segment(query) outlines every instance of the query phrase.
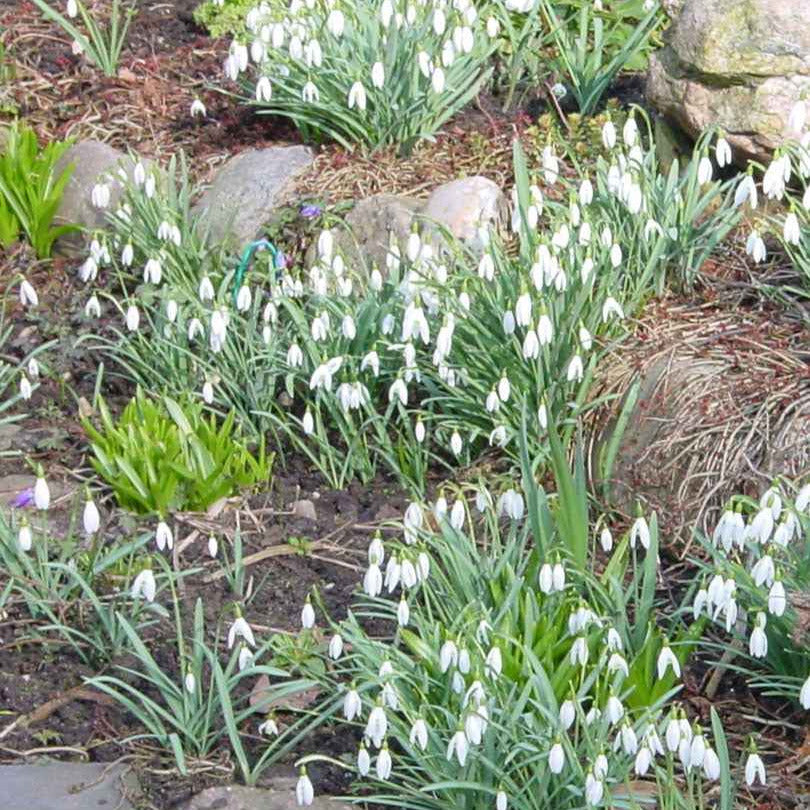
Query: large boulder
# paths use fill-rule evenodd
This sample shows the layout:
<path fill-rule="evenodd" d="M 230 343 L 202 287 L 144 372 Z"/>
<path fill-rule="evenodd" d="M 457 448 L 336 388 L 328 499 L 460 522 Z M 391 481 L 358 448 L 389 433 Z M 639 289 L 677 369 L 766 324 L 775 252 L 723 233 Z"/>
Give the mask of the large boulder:
<path fill-rule="evenodd" d="M 345 228 L 336 232 L 336 246 L 350 265 L 361 266 L 368 270 L 375 266 L 384 272 L 390 244 L 394 241 L 402 250 L 413 227 L 417 227 L 435 244 L 440 243 L 444 231 L 475 250 L 481 248 L 478 238 L 480 227 L 501 227 L 506 221 L 507 201 L 499 186 L 489 179 L 479 175 L 447 182 L 434 189 L 425 201 L 404 195 L 377 194 L 359 201 L 345 218 Z M 307 258 L 314 260 L 314 249 Z"/>
<path fill-rule="evenodd" d="M 247 150 L 232 157 L 221 167 L 210 186 L 192 210 L 208 229 L 209 238 L 215 242 L 227 241 L 237 249 L 259 237 L 274 208 L 282 204 L 294 178 L 312 163 L 311 151 L 304 146 L 289 146 Z"/>
<path fill-rule="evenodd" d="M 92 140 L 83 140 L 75 143 L 64 153 L 56 165 L 55 172 L 57 176 L 72 163 L 73 169 L 57 209 L 55 220 L 58 224 L 75 224 L 89 230 L 105 228 L 107 212 L 115 209 L 123 192 L 123 183 L 118 169 L 123 169 L 130 177 L 134 162 L 129 156 L 103 142 Z M 72 256 L 80 255 L 84 251 L 85 237 L 83 233 L 77 232 L 62 237 L 55 243 L 55 250 L 58 254 Z M 106 182 L 110 190 L 110 200 L 106 209 L 94 207 L 91 197 L 94 186 L 100 182 Z"/>
<path fill-rule="evenodd" d="M 651 104 L 695 137 L 712 124 L 722 126 L 735 150 L 736 160 L 753 158 L 764 162 L 781 142 L 798 134 L 790 131 L 788 121 L 793 105 L 806 94 L 810 113 L 810 7 L 807 0 L 685 0 L 667 36 L 667 45 L 651 57 L 646 93 Z"/>

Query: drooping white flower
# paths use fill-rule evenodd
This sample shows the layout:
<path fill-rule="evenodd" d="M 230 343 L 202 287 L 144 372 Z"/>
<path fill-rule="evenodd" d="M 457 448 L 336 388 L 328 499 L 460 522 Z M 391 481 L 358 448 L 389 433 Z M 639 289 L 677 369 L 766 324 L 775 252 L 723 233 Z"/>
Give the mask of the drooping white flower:
<path fill-rule="evenodd" d="M 446 751 L 446 758 L 449 762 L 455 755 L 460 766 L 464 767 L 469 750 L 469 744 L 464 730 L 459 729 L 451 738 Z"/>
<path fill-rule="evenodd" d="M 749 641 L 749 651 L 752 657 L 757 658 L 763 658 L 767 655 L 768 647 L 768 642 L 765 628 L 767 621 L 766 614 L 762 612 L 758 612 L 756 618 Z"/>
<path fill-rule="evenodd" d="M 352 687 L 345 695 L 343 703 L 343 713 L 346 720 L 350 722 L 361 716 L 362 708 L 362 703 L 358 692 Z"/>
<path fill-rule="evenodd" d="M 301 624 L 304 629 L 312 629 L 315 624 L 315 613 L 309 598 L 307 598 L 301 614 Z"/>
<path fill-rule="evenodd" d="M 314 798 L 314 789 L 311 781 L 307 774 L 306 768 L 302 766 L 298 781 L 296 785 L 296 799 L 298 806 L 308 806 L 312 805 Z"/>
<path fill-rule="evenodd" d="M 783 236 L 785 243 L 793 245 L 799 245 L 800 241 L 800 227 L 798 219 L 795 213 L 792 211 L 786 216 L 783 227 Z"/>
<path fill-rule="evenodd" d="M 349 91 L 347 102 L 349 109 L 353 109 L 355 106 L 361 111 L 365 111 L 367 104 L 367 97 L 365 88 L 361 81 L 356 81 L 352 86 Z"/>
<path fill-rule="evenodd" d="M 663 678 L 670 667 L 677 678 L 681 677 L 681 670 L 680 663 L 667 642 L 665 642 L 658 656 L 657 663 L 657 671 L 659 680 Z"/>
<path fill-rule="evenodd" d="M 635 548 L 638 542 L 645 551 L 649 549 L 651 540 L 649 526 L 644 516 L 639 515 L 631 526 L 630 541 L 631 548 Z"/>
<path fill-rule="evenodd" d="M 246 620 L 239 614 L 234 620 L 229 629 L 227 643 L 228 641 L 228 650 L 232 649 L 237 638 L 243 639 L 246 644 L 255 647 L 255 638 L 252 629 Z"/>
<path fill-rule="evenodd" d="M 607 120 L 602 128 L 602 141 L 605 148 L 611 150 L 615 147 L 617 136 L 616 128 L 611 120 Z"/>
<path fill-rule="evenodd" d="M 752 751 L 747 758 L 745 766 L 745 778 L 747 786 L 751 786 L 758 780 L 763 787 L 766 783 L 766 776 L 764 764 L 760 756 L 756 751 Z"/>
<path fill-rule="evenodd" d="M 199 98 L 195 98 L 192 102 L 190 106 L 190 114 L 192 118 L 200 117 L 201 118 L 205 118 L 206 114 L 206 108 L 204 103 Z"/>
<path fill-rule="evenodd" d="M 721 136 L 717 141 L 715 148 L 715 156 L 718 166 L 721 168 L 731 164 L 732 160 L 732 153 L 731 148 L 727 140 Z"/>
<path fill-rule="evenodd" d="M 810 709 L 810 674 L 803 684 L 800 691 L 799 698 L 800 703 L 804 709 Z"/>
<path fill-rule="evenodd" d="M 49 509 L 51 498 L 49 486 L 41 473 L 40 472 L 36 480 L 34 488 L 34 503 L 36 508 L 43 511 Z"/>
<path fill-rule="evenodd" d="M 127 328 L 130 332 L 134 332 L 138 330 L 140 322 L 140 313 L 136 305 L 132 304 L 127 308 L 125 319 Z"/>
<path fill-rule="evenodd" d="M 27 518 L 23 517 L 18 532 L 17 542 L 20 550 L 27 553 L 32 548 L 33 538 L 33 533 Z"/>
<path fill-rule="evenodd" d="M 143 598 L 149 602 L 154 602 L 156 591 L 156 583 L 154 575 L 150 568 L 145 568 L 135 578 L 132 584 L 130 594 L 132 599 Z"/>
<path fill-rule="evenodd" d="M 368 719 L 365 731 L 365 736 L 372 741 L 376 748 L 380 748 L 387 732 L 388 727 L 388 723 L 383 706 L 378 704 L 372 710 Z"/>

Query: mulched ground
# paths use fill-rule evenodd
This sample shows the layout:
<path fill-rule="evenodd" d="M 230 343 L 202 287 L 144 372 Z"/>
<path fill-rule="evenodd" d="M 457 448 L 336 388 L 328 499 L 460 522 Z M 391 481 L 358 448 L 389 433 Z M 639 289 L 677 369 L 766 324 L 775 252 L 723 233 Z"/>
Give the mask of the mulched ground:
<path fill-rule="evenodd" d="M 211 39 L 192 20 L 196 0 L 167 3 L 140 2 L 117 78 L 105 79 L 72 53 L 67 37 L 27 0 L 0 0 L 0 39 L 5 55 L 0 71 L 0 121 L 18 115 L 34 126 L 42 138 L 93 138 L 161 160 L 181 149 L 191 157 L 194 176 L 204 182 L 228 156 L 247 148 L 300 142 L 290 124 L 257 115 L 223 92 L 221 74 L 228 41 Z M 330 610 L 341 616 L 355 590 L 369 534 L 376 524 L 401 514 L 404 501 L 389 481 L 381 478 L 366 487 L 353 485 L 345 492 L 329 492 L 306 466 L 296 461 L 275 476 L 272 491 L 240 505 L 247 553 L 272 552 L 248 568 L 256 584 L 264 582 L 249 616 L 264 629 L 297 632 L 303 600 L 317 586 Z M 91 672 L 66 649 L 25 640 L 31 633 L 22 613 L 12 606 L 0 632 L 0 760 L 15 761 L 34 748 L 67 758 L 82 752 L 100 762 L 135 755 L 155 807 L 170 807 L 204 785 L 232 778 L 232 763 L 221 761 L 202 767 L 191 780 L 182 780 L 145 744 L 122 747 L 117 741 L 133 731 L 122 711 L 96 695 L 77 691 Z M 390 149 L 369 157 L 330 144 L 317 149 L 313 165 L 297 182 L 298 197 L 334 203 L 383 192 L 423 196 L 442 181 L 480 173 L 508 188 L 511 181 L 511 142 L 519 134 L 530 154 L 542 148 L 549 128 L 557 125 L 538 92 L 522 111 L 505 116 L 494 100 L 484 98 L 457 117 L 433 143 L 422 144 L 406 157 Z M 795 361 L 809 365 L 805 303 L 773 294 L 764 285 L 785 282 L 784 266 L 753 273 L 736 248 L 704 267 L 710 282 L 694 297 L 671 300 L 650 309 L 640 327 L 640 340 L 659 345 L 669 336 L 656 328 L 656 320 L 680 310 L 699 320 L 702 308 L 746 311 L 750 329 L 787 343 Z M 804 716 L 781 704 L 750 693 L 740 679 L 728 674 L 713 705 L 721 712 L 734 749 L 741 750 L 752 723 L 765 735 L 760 745 L 769 759 L 769 788 L 743 800 L 744 806 L 766 810 L 799 806 L 810 776 L 810 729 Z M 66 385 L 49 380 L 35 393 L 24 429 L 32 441 L 26 454 L 54 470 L 68 491 L 78 488 L 77 471 L 88 470 L 83 433 L 76 419 L 76 395 L 91 399 L 96 365 L 68 340 L 61 340 L 53 362 Z M 21 252 L 0 257 L 0 281 L 23 268 L 44 300 L 39 315 L 20 314 L 11 351 L 18 356 L 44 340 L 76 337 L 82 292 L 72 284 L 72 262 L 35 263 Z M 698 660 L 687 674 L 684 698 L 707 725 L 710 705 L 701 692 L 708 664 Z M 207 617 L 216 620 L 232 597 L 222 580 L 204 585 L 189 583 L 188 599 L 204 592 Z M 183 515 L 180 536 L 197 537 L 184 554 L 187 562 L 203 562 L 207 519 Z M 308 751 L 353 752 L 356 743 L 327 730 L 308 745 Z M 691 573 L 674 553 L 663 555 L 668 579 L 688 581 Z M 639 101 L 639 82 L 631 78 L 614 89 L 619 104 Z M 290 514 L 291 502 L 311 498 L 317 511 L 315 522 Z M 596 130 L 571 118 L 571 139 L 586 148 Z M 756 358 L 756 342 L 744 347 L 736 341 L 740 367 Z M 18 716 L 39 711 L 30 727 L 3 733 Z M 188 109 L 197 96 L 207 105 L 206 119 L 192 119 Z M 23 460 L 3 461 L 3 474 L 27 471 Z M 123 386 L 104 390 L 113 401 L 124 401 L 131 393 Z M 233 503 L 220 520 L 230 528 L 237 508 Z M 802 376 L 788 373 L 781 382 L 794 389 Z M 338 793 L 342 784 L 336 775 L 331 785 Z"/>

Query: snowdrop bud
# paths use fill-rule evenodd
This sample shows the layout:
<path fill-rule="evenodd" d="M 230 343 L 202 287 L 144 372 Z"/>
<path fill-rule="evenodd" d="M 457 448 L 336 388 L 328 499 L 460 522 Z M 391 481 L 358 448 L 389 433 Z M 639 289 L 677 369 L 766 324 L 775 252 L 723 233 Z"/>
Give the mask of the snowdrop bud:
<path fill-rule="evenodd" d="M 613 538 L 609 528 L 606 527 L 602 529 L 600 536 L 600 544 L 602 548 L 605 553 L 609 553 L 612 549 L 613 545 Z"/>
<path fill-rule="evenodd" d="M 39 303 L 37 294 L 33 286 L 23 277 L 20 283 L 19 297 L 21 303 L 24 307 L 27 306 L 36 307 Z"/>
<path fill-rule="evenodd" d="M 342 654 L 344 645 L 342 637 L 339 633 L 335 633 L 332 637 L 330 641 L 328 650 L 329 656 L 333 661 L 339 659 Z"/>
<path fill-rule="evenodd" d="M 450 443 L 450 448 L 454 455 L 457 456 L 461 453 L 463 446 L 463 442 L 461 436 L 457 430 L 452 433 Z"/>
<path fill-rule="evenodd" d="M 78 7 L 77 0 L 68 0 L 66 7 L 66 12 L 69 18 L 75 18 L 78 13 Z"/>
<path fill-rule="evenodd" d="M 17 539 L 18 545 L 21 551 L 28 552 L 32 547 L 33 536 L 31 528 L 26 517 L 24 515 L 21 521 Z"/>
<path fill-rule="evenodd" d="M 49 508 L 51 499 L 50 490 L 41 470 L 40 470 L 37 477 L 34 488 L 34 503 L 36 508 L 43 511 Z"/>
<path fill-rule="evenodd" d="M 561 773 L 565 764 L 565 755 L 563 747 L 561 743 L 557 740 L 553 745 L 549 752 L 549 767 L 552 773 L 557 774 Z"/>
<path fill-rule="evenodd" d="M 208 553 L 211 558 L 216 558 L 218 554 L 218 542 L 216 537 L 213 534 L 209 536 L 207 547 Z"/>
<path fill-rule="evenodd" d="M 372 67 L 371 76 L 372 85 L 378 89 L 382 89 L 385 79 L 385 71 L 382 62 L 376 61 Z"/>
<path fill-rule="evenodd" d="M 20 379 L 19 388 L 22 399 L 27 401 L 31 398 L 32 394 L 32 387 L 30 382 L 27 377 L 23 374 Z"/>
<path fill-rule="evenodd" d="M 609 120 L 605 122 L 602 128 L 602 142 L 606 149 L 611 150 L 613 149 L 616 143 L 617 135 L 615 125 Z"/>
<path fill-rule="evenodd" d="M 314 788 L 307 774 L 306 767 L 301 767 L 300 774 L 296 787 L 296 799 L 298 806 L 308 806 L 312 805 L 314 798 Z"/>
<path fill-rule="evenodd" d="M 99 512 L 88 491 L 83 512 L 83 527 L 86 535 L 90 536 L 94 534 L 98 531 L 100 523 L 100 517 Z"/>
<path fill-rule="evenodd" d="M 434 70 L 431 77 L 431 85 L 433 90 L 436 94 L 440 94 L 444 91 L 445 85 L 445 75 L 443 69 L 437 65 Z"/>

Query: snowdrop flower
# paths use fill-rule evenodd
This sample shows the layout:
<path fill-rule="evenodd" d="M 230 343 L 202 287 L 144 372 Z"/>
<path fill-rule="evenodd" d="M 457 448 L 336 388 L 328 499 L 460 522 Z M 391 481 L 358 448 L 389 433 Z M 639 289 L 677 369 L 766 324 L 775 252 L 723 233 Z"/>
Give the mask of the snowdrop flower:
<path fill-rule="evenodd" d="M 349 90 L 347 103 L 350 110 L 356 106 L 360 111 L 365 111 L 367 103 L 367 99 L 365 87 L 363 85 L 361 81 L 356 81 Z"/>
<path fill-rule="evenodd" d="M 624 319 L 624 312 L 622 307 L 616 299 L 611 296 L 608 296 L 603 304 L 602 311 L 602 318 L 603 322 L 607 322 L 614 315 L 620 319 Z"/>
<path fill-rule="evenodd" d="M 90 318 L 99 318 L 101 313 L 100 303 L 96 295 L 94 293 L 88 300 L 85 305 L 84 310 L 85 317 Z"/>
<path fill-rule="evenodd" d="M 773 584 L 775 573 L 775 566 L 772 557 L 768 554 L 764 554 L 754 565 L 751 570 L 751 575 L 757 587 L 765 585 L 769 587 Z"/>
<path fill-rule="evenodd" d="M 450 448 L 454 455 L 459 456 L 463 448 L 463 442 L 461 436 L 457 430 L 452 433 L 450 444 Z"/>
<path fill-rule="evenodd" d="M 68 0 L 66 7 L 66 12 L 69 18 L 75 18 L 78 13 L 78 7 L 77 0 Z"/>
<path fill-rule="evenodd" d="M 577 354 L 572 357 L 567 368 L 567 382 L 579 382 L 582 380 L 584 371 L 581 355 Z"/>
<path fill-rule="evenodd" d="M 383 707 L 378 703 L 372 710 L 368 719 L 365 731 L 365 736 L 372 741 L 376 748 L 380 748 L 388 728 L 388 722 Z"/>
<path fill-rule="evenodd" d="M 764 261 L 767 255 L 767 250 L 764 241 L 760 236 L 757 230 L 752 230 L 747 239 L 746 244 L 746 253 L 750 256 L 756 264 Z"/>
<path fill-rule="evenodd" d="M 606 715 L 609 721 L 612 725 L 616 725 L 624 716 L 624 707 L 620 700 L 611 691 L 606 706 Z"/>
<path fill-rule="evenodd" d="M 302 93 L 302 100 L 306 103 L 317 103 L 320 97 L 318 89 L 314 83 L 310 80 L 303 86 Z"/>
<path fill-rule="evenodd" d="M 783 238 L 786 243 L 794 245 L 798 245 L 800 241 L 800 228 L 798 219 L 795 213 L 791 211 L 786 217 L 783 228 Z"/>
<path fill-rule="evenodd" d="M 29 523 L 26 517 L 24 516 L 21 521 L 17 539 L 18 545 L 21 551 L 28 552 L 32 548 L 33 534 Z"/>
<path fill-rule="evenodd" d="M 98 531 L 100 524 L 100 517 L 98 509 L 88 491 L 86 497 L 83 515 L 83 527 L 86 535 L 90 536 L 94 534 Z"/>
<path fill-rule="evenodd" d="M 353 686 L 345 695 L 343 703 L 343 714 L 347 721 L 351 722 L 356 717 L 360 717 L 362 710 L 362 703 L 359 694 Z"/>
<path fill-rule="evenodd" d="M 810 676 L 808 676 L 803 685 L 800 691 L 799 698 L 800 703 L 804 709 L 810 709 Z"/>
<path fill-rule="evenodd" d="M 757 752 L 754 750 L 748 755 L 745 766 L 745 778 L 747 786 L 752 786 L 758 780 L 763 787 L 766 783 L 766 776 L 764 764 L 761 758 Z"/>
<path fill-rule="evenodd" d="M 259 734 L 270 737 L 271 736 L 279 736 L 279 731 L 278 726 L 274 718 L 270 715 L 268 715 L 263 722 L 259 725 L 257 730 Z"/>
<path fill-rule="evenodd" d="M 431 85 L 433 90 L 436 94 L 440 94 L 444 91 L 445 85 L 445 74 L 442 68 L 438 66 L 436 66 L 433 71 L 431 78 Z"/>
<path fill-rule="evenodd" d="M 763 658 L 767 655 L 768 645 L 767 635 L 764 630 L 767 620 L 765 613 L 759 612 L 756 617 L 755 624 L 749 640 L 749 651 L 752 657 L 759 658 Z"/>
<path fill-rule="evenodd" d="M 383 63 L 377 60 L 372 67 L 371 74 L 371 81 L 373 86 L 377 89 L 382 89 L 385 81 L 385 73 Z"/>
<path fill-rule="evenodd" d="M 485 666 L 484 668 L 486 676 L 495 681 L 500 675 L 502 671 L 502 655 L 499 647 L 493 646 L 489 651 L 485 660 Z"/>
<path fill-rule="evenodd" d="M 580 203 L 583 207 L 587 206 L 592 202 L 594 194 L 593 186 L 590 180 L 585 178 L 580 185 L 578 193 L 578 198 Z"/>
<path fill-rule="evenodd" d="M 515 520 L 521 520 L 523 517 L 525 504 L 522 495 L 514 489 L 509 488 L 499 497 L 497 505 L 497 512 L 499 516 L 506 515 Z"/>
<path fill-rule="evenodd" d="M 192 102 L 190 106 L 190 114 L 192 118 L 200 117 L 201 118 L 205 118 L 206 114 L 206 108 L 203 102 L 199 98 L 195 98 Z"/>
<path fill-rule="evenodd" d="M 787 603 L 785 588 L 781 580 L 776 579 L 773 583 L 769 591 L 768 602 L 768 611 L 777 617 L 781 617 L 785 611 Z"/>
<path fill-rule="evenodd" d="M 173 536 L 171 530 L 165 521 L 160 520 L 156 529 L 155 538 L 157 548 L 162 552 L 167 546 L 170 551 L 173 547 Z"/>
<path fill-rule="evenodd" d="M 739 184 L 735 192 L 734 204 L 737 208 L 743 203 L 747 201 L 752 209 L 756 209 L 758 204 L 758 195 L 755 182 L 751 174 L 746 174 Z"/>
<path fill-rule="evenodd" d="M 97 183 L 93 188 L 91 192 L 91 201 L 94 207 L 101 209 L 108 207 L 110 200 L 110 189 L 108 183 Z"/>
<path fill-rule="evenodd" d="M 718 138 L 715 147 L 715 156 L 718 166 L 721 168 L 731 164 L 732 160 L 732 155 L 731 148 L 726 138 L 722 136 Z"/>
<path fill-rule="evenodd" d="M 572 726 L 576 718 L 576 711 L 575 706 L 572 700 L 569 699 L 564 701 L 560 707 L 559 716 L 561 727 L 566 731 Z"/>
<path fill-rule="evenodd" d="M 465 765 L 469 749 L 469 744 L 464 730 L 459 729 L 452 737 L 448 745 L 446 753 L 446 758 L 448 761 L 452 760 L 454 753 L 460 766 Z"/>
<path fill-rule="evenodd" d="M 345 17 L 342 11 L 338 9 L 332 9 L 327 19 L 327 29 L 334 37 L 339 38 L 341 37 L 345 26 Z"/>
<path fill-rule="evenodd" d="M 553 337 L 553 325 L 551 320 L 547 313 L 543 312 L 538 319 L 537 334 L 537 338 L 540 345 L 541 346 L 549 345 L 552 341 Z"/>
<path fill-rule="evenodd" d="M 665 641 L 659 654 L 657 661 L 657 669 L 659 681 L 663 678 L 670 667 L 677 678 L 681 678 L 681 670 L 680 663 L 667 642 Z"/>
<path fill-rule="evenodd" d="M 381 780 L 386 780 L 390 777 L 392 769 L 392 759 L 386 744 L 382 749 L 378 755 L 376 765 L 376 775 Z"/>
<path fill-rule="evenodd" d="M 312 629 L 315 624 L 315 614 L 309 597 L 307 597 L 301 615 L 301 624 L 304 629 Z"/>
<path fill-rule="evenodd" d="M 595 777 L 594 773 L 589 770 L 586 776 L 585 785 L 585 796 L 587 804 L 591 806 L 595 806 L 601 803 L 604 793 L 604 785 L 603 781 Z"/>
<path fill-rule="evenodd" d="M 134 332 L 138 330 L 140 321 L 140 314 L 138 308 L 133 304 L 131 304 L 126 311 L 125 320 L 127 328 L 130 332 Z"/>
<path fill-rule="evenodd" d="M 600 536 L 600 544 L 602 548 L 605 553 L 609 553 L 612 549 L 613 545 L 613 538 L 609 528 L 606 527 L 602 529 Z"/>
<path fill-rule="evenodd" d="M 637 542 L 647 551 L 650 546 L 650 534 L 649 527 L 645 518 L 641 515 L 636 518 L 631 528 L 630 539 L 631 548 L 635 549 Z"/>
<path fill-rule="evenodd" d="M 565 764 L 565 753 L 562 744 L 557 740 L 552 746 L 549 752 L 548 763 L 549 761 L 549 767 L 552 773 L 557 774 L 561 773 Z"/>
<path fill-rule="evenodd" d="M 790 159 L 788 155 L 776 156 L 766 170 L 763 177 L 762 186 L 763 192 L 768 199 L 781 199 L 784 194 L 787 182 L 789 181 L 791 172 Z"/>
<path fill-rule="evenodd" d="M 458 661 L 458 649 L 455 643 L 451 640 L 446 640 L 440 649 L 439 658 L 440 669 L 442 673 L 446 673 L 451 666 L 456 666 Z"/>
<path fill-rule="evenodd" d="M 616 143 L 617 135 L 615 125 L 609 120 L 605 122 L 602 128 L 602 141 L 605 148 L 609 150 L 613 149 Z"/>
<path fill-rule="evenodd" d="M 131 587 L 131 598 L 136 599 L 142 597 L 148 602 L 154 602 L 156 591 L 156 583 L 153 572 L 149 567 L 141 571 L 135 578 Z"/>
<path fill-rule="evenodd" d="M 306 767 L 301 767 L 300 774 L 296 787 L 296 799 L 298 806 L 308 806 L 312 805 L 314 798 L 314 791 L 312 783 L 308 776 Z"/>
<path fill-rule="evenodd" d="M 624 142 L 628 148 L 632 148 L 636 143 L 638 139 L 638 127 L 633 117 L 632 116 L 627 119 L 623 128 L 622 137 Z"/>
<path fill-rule="evenodd" d="M 38 296 L 34 288 L 28 280 L 22 277 L 20 284 L 19 297 L 21 304 L 25 307 L 27 306 L 36 307 L 39 302 Z"/>
<path fill-rule="evenodd" d="M 19 387 L 20 391 L 20 395 L 24 401 L 30 400 L 32 393 L 32 387 L 30 382 L 24 373 L 20 379 Z"/>
<path fill-rule="evenodd" d="M 626 661 L 620 653 L 613 652 L 610 657 L 607 664 L 607 668 L 609 673 L 621 672 L 625 677 L 629 677 L 629 669 Z"/>
<path fill-rule="evenodd" d="M 589 653 L 586 639 L 580 636 L 575 639 L 569 654 L 571 664 L 573 665 L 578 664 L 584 667 L 588 661 Z"/>
<path fill-rule="evenodd" d="M 38 473 L 34 488 L 34 504 L 36 508 L 43 511 L 49 508 L 51 499 L 50 490 L 42 472 L 40 468 Z"/>

